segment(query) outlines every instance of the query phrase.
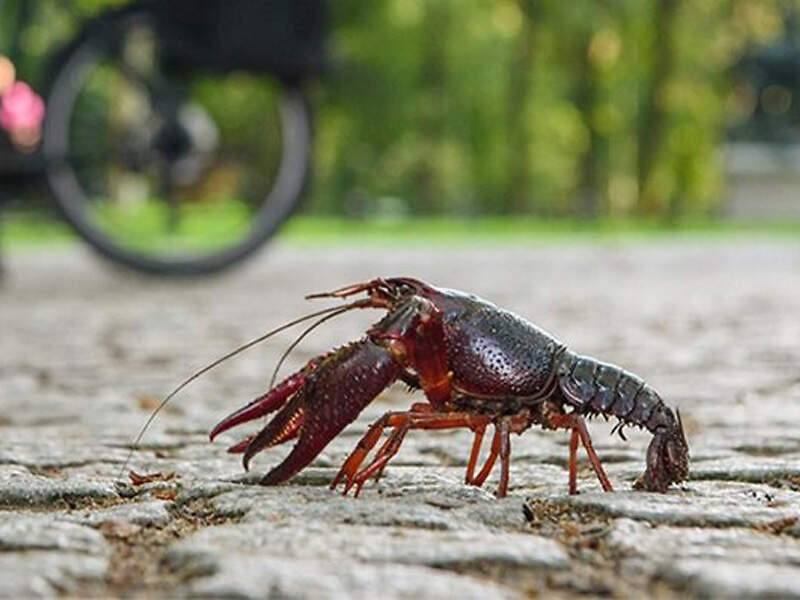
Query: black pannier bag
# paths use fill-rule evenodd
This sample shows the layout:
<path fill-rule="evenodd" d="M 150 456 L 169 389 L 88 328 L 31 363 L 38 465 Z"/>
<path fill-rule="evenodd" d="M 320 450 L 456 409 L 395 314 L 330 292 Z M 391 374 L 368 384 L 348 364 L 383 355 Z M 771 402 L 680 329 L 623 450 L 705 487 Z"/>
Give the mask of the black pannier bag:
<path fill-rule="evenodd" d="M 226 71 L 239 69 L 271 73 L 284 80 L 298 81 L 321 72 L 324 59 L 325 8 L 322 0 L 162 0 L 152 3 L 158 26 L 162 27 L 163 57 L 169 67 L 178 69 L 207 68 Z"/>

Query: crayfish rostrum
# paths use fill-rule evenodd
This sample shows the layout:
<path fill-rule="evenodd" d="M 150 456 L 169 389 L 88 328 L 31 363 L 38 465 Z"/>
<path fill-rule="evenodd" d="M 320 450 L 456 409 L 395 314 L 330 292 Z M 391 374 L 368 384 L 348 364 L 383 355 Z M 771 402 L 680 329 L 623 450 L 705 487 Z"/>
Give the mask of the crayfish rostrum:
<path fill-rule="evenodd" d="M 598 415 L 618 417 L 619 425 L 642 426 L 654 434 L 646 455 L 646 469 L 634 487 L 660 492 L 688 477 L 688 448 L 681 421 L 648 384 L 622 369 L 575 353 L 546 332 L 518 316 L 471 294 L 439 288 L 409 277 L 375 279 L 311 297 L 345 298 L 363 293 L 367 296 L 328 310 L 325 319 L 355 308 L 382 308 L 389 312 L 360 339 L 316 358 L 258 398 L 221 421 L 211 432 L 211 438 L 236 425 L 278 411 L 260 432 L 231 447 L 230 452 L 242 452 L 245 468 L 255 453 L 297 437 L 297 443 L 286 458 L 260 480 L 265 485 L 283 483 L 309 464 L 381 391 L 398 379 L 423 392 L 427 401 L 415 403 L 407 411 L 387 412 L 368 429 L 333 480 L 332 488 L 343 482 L 345 494 L 353 487 L 356 496 L 367 479 L 379 477 L 411 429 L 467 428 L 475 434 L 466 471 L 466 484 L 482 485 L 500 456 L 501 474 L 497 495 L 505 496 L 509 485 L 510 433 L 520 433 L 534 425 L 571 431 L 569 450 L 569 493 L 577 493 L 576 453 L 580 441 L 605 492 L 613 489 L 589 438 L 584 417 Z M 475 473 L 485 429 L 491 424 L 495 431 L 484 467 Z M 387 428 L 392 431 L 366 466 L 361 465 Z"/>

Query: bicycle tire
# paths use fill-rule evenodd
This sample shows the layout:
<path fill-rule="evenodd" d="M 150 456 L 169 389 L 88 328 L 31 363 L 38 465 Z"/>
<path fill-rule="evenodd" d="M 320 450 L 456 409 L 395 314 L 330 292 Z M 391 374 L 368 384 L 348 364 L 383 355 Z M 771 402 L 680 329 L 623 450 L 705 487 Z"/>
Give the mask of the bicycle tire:
<path fill-rule="evenodd" d="M 124 266 L 146 274 L 186 276 L 211 274 L 227 268 L 250 256 L 270 238 L 297 207 L 307 185 L 311 166 L 312 124 L 309 104 L 302 88 L 298 85 L 280 84 L 279 114 L 281 137 L 280 163 L 269 191 L 265 194 L 247 235 L 233 245 L 218 251 L 189 256 L 160 256 L 127 247 L 97 226 L 87 213 L 87 196 L 70 161 L 70 122 L 86 73 L 104 59 L 112 58 L 107 43 L 109 30 L 122 30 L 148 17 L 145 11 L 124 11 L 103 20 L 103 27 L 87 27 L 63 56 L 54 76 L 48 97 L 42 148 L 45 158 L 45 172 L 47 181 L 63 217 L 89 245 L 103 257 Z"/>

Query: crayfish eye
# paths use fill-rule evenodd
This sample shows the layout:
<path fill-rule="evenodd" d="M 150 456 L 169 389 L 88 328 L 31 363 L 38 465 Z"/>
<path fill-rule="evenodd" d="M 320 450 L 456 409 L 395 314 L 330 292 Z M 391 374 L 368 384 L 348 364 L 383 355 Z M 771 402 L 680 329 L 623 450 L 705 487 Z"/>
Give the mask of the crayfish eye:
<path fill-rule="evenodd" d="M 394 281 L 388 281 L 387 284 L 387 292 L 393 299 L 398 300 L 406 296 L 410 295 L 413 291 L 411 287 L 407 284 Z"/>

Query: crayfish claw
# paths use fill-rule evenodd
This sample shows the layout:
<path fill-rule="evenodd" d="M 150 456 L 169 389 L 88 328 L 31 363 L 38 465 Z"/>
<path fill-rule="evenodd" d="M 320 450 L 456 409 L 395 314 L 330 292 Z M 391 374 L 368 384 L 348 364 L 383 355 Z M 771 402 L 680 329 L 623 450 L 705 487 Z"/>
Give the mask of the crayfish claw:
<path fill-rule="evenodd" d="M 243 464 L 246 471 L 249 467 L 249 462 L 254 455 L 264 449 L 280 444 L 297 436 L 304 421 L 305 414 L 303 398 L 303 392 L 297 395 L 256 435 L 250 440 L 243 456 Z"/>
<path fill-rule="evenodd" d="M 324 359 L 308 380 L 306 384 L 251 443 L 252 448 L 264 434 L 265 446 L 271 445 L 273 430 L 279 443 L 288 439 L 287 435 L 297 435 L 298 441 L 288 456 L 260 480 L 261 485 L 274 485 L 287 480 L 306 466 L 349 424 L 356 419 L 360 412 L 384 389 L 397 378 L 400 368 L 389 351 L 366 338 L 343 347 Z M 302 415 L 293 430 L 295 415 L 293 411 L 295 406 Z M 252 455 L 262 448 L 258 446 L 251 454 L 249 447 L 244 456 Z"/>
<path fill-rule="evenodd" d="M 227 448 L 227 452 L 232 454 L 236 454 L 245 452 L 250 443 L 255 437 L 255 435 L 252 435 L 236 443 Z"/>
<path fill-rule="evenodd" d="M 223 419 L 214 427 L 209 435 L 211 442 L 219 434 L 239 424 L 253 420 L 280 409 L 292 395 L 304 385 L 306 374 L 303 370 L 290 376 L 266 393 L 252 401 L 242 408 L 235 411 Z"/>

